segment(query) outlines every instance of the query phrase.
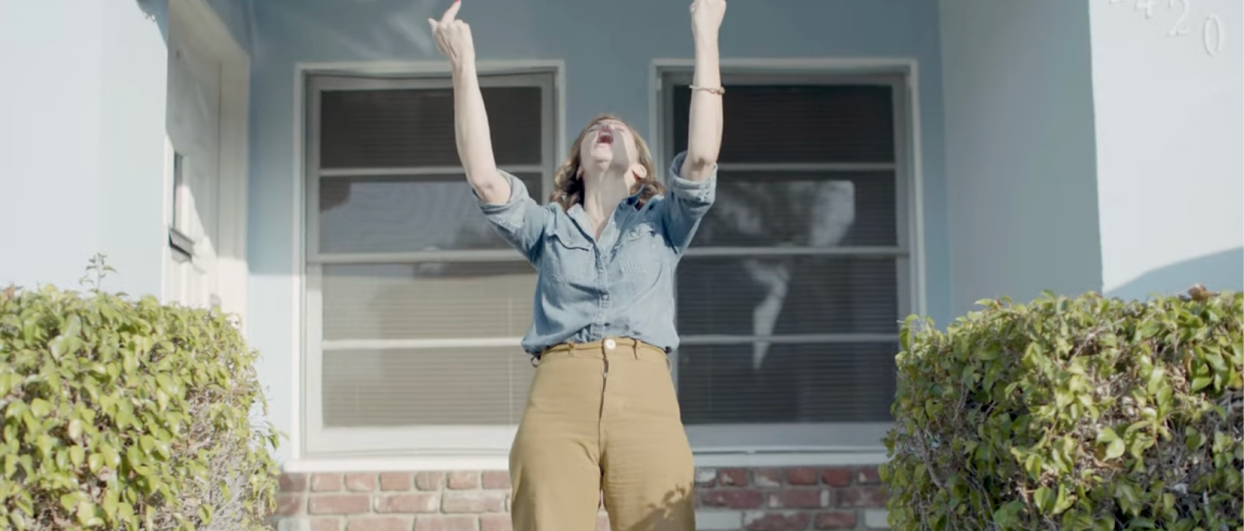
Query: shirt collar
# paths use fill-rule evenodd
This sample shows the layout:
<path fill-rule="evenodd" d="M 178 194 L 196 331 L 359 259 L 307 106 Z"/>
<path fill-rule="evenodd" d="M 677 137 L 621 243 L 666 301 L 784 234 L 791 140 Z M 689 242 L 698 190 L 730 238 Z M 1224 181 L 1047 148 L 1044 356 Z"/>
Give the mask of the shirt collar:
<path fill-rule="evenodd" d="M 631 206 L 637 207 L 644 189 L 642 185 L 638 187 L 637 191 L 629 196 L 623 200 L 623 204 Z"/>
<path fill-rule="evenodd" d="M 638 205 L 644 190 L 644 186 L 640 186 L 636 192 L 625 198 L 621 201 L 619 205 L 626 205 L 634 207 L 638 210 Z M 569 213 L 573 214 L 576 210 L 583 211 L 582 203 L 573 204 L 568 212 Z"/>

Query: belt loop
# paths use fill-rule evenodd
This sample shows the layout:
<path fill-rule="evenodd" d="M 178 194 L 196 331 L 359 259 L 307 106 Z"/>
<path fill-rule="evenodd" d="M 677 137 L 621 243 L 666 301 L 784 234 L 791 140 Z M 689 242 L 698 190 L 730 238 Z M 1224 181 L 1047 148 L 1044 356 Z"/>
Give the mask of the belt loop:
<path fill-rule="evenodd" d="M 639 361 L 641 359 L 640 352 L 640 342 L 637 340 L 632 340 L 631 348 L 635 360 Z"/>

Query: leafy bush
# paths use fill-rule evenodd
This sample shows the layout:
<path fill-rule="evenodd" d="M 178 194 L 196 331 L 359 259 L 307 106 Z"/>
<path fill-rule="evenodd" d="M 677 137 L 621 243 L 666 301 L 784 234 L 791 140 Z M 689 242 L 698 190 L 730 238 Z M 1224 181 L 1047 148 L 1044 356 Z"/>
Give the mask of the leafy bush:
<path fill-rule="evenodd" d="M 1211 294 L 1194 288 L 1191 297 L 1172 297 L 1143 302 L 1108 300 L 1093 293 L 1073 299 L 1048 295 L 1025 306 L 1004 301 L 981 301 L 984 309 L 957 320 L 943 334 L 920 320 L 908 319 L 901 336 L 903 351 L 898 355 L 899 389 L 893 409 L 897 425 L 885 439 L 892 461 L 881 471 L 889 494 L 889 518 L 894 529 L 1057 529 L 1072 530 L 1161 529 L 1183 531 L 1244 530 L 1241 512 L 1244 403 L 1244 349 L 1241 328 L 1244 294 Z"/>
<path fill-rule="evenodd" d="M 0 527 L 35 530 L 83 528 L 110 529 L 260 529 L 273 508 L 278 470 L 268 450 L 277 446 L 277 434 L 266 426 L 253 425 L 249 413 L 264 402 L 253 365 L 256 358 L 232 323 L 220 312 L 161 305 L 151 297 L 135 301 L 94 289 L 85 294 L 46 287 L 34 292 L 11 287 L 0 293 L 0 409 L 3 413 L 3 437 L 0 441 Z"/>

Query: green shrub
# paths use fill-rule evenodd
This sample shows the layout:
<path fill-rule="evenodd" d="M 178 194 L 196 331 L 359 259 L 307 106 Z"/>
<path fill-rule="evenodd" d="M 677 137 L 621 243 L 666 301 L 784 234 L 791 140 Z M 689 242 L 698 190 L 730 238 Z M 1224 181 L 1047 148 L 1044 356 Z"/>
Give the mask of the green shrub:
<path fill-rule="evenodd" d="M 984 308 L 954 322 L 943 334 L 927 323 L 910 318 L 903 329 L 898 363 L 899 389 L 893 409 L 897 425 L 885 439 L 892 460 L 881 472 L 889 493 L 889 518 L 894 529 L 1052 529 L 1075 530 L 1149 529 L 1218 531 L 1244 529 L 1241 513 L 1244 403 L 1244 349 L 1241 328 L 1244 294 L 1210 294 L 1194 288 L 1193 297 L 1172 297 L 1143 302 L 1112 300 L 1091 294 L 1074 299 L 1049 295 L 1024 306 L 1002 301 L 981 301 Z"/>
<path fill-rule="evenodd" d="M 250 415 L 264 403 L 254 367 L 256 358 L 232 323 L 219 312 L 161 305 L 151 297 L 136 301 L 97 290 L 79 293 L 47 287 L 34 291 L 10 288 L 0 293 L 0 409 L 3 413 L 3 437 L 0 443 L 0 527 L 19 529 L 260 529 L 273 508 L 278 469 L 268 450 L 277 447 L 277 433 L 252 421 Z"/>

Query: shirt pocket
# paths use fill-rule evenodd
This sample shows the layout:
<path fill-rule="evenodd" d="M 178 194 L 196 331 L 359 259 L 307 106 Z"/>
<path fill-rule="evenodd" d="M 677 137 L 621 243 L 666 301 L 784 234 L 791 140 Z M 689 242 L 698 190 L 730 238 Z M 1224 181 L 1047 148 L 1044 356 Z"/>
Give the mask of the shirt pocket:
<path fill-rule="evenodd" d="M 655 227 L 652 223 L 645 222 L 637 225 L 624 234 L 619 248 L 621 269 L 624 274 L 644 274 L 655 272 L 660 264 L 661 250 L 663 242 Z"/>
<path fill-rule="evenodd" d="M 591 282 L 593 278 L 594 262 L 594 255 L 591 244 L 581 235 L 569 234 L 562 231 L 553 231 L 549 237 L 550 242 L 548 248 L 550 256 L 549 268 L 555 281 L 585 284 Z"/>

